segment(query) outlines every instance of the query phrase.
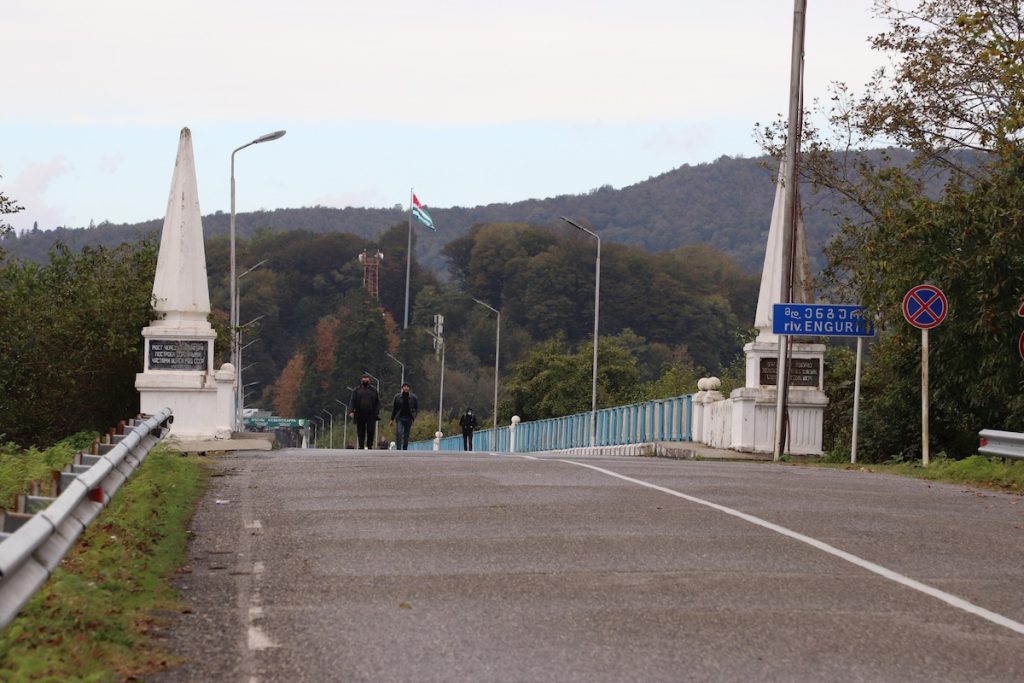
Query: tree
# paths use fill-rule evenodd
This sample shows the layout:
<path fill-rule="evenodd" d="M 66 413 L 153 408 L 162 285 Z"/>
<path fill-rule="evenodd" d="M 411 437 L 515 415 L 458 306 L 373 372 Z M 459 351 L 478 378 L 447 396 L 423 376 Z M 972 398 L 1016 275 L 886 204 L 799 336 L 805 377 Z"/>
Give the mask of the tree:
<path fill-rule="evenodd" d="M 3 263 L 0 269 L 0 359 L 0 434 L 22 446 L 49 444 L 82 430 L 101 431 L 138 413 L 139 399 L 133 382 L 143 366 L 141 330 L 153 319 L 151 296 L 156 260 L 156 247 L 150 242 L 109 249 L 87 249 L 76 255 L 59 245 L 45 265 L 16 261 Z"/>
<path fill-rule="evenodd" d="M 19 205 L 12 199 L 2 192 L 0 192 L 0 216 L 13 214 L 22 211 L 23 207 Z M 4 220 L 0 219 L 0 238 L 12 233 L 14 228 Z"/>
<path fill-rule="evenodd" d="M 505 397 L 501 400 L 499 410 L 502 415 L 517 415 L 524 420 L 537 420 L 589 411 L 591 407 L 593 344 L 581 344 L 574 354 L 570 351 L 562 338 L 556 337 L 535 347 L 525 359 L 512 368 L 511 378 L 504 383 Z M 628 342 L 634 339 L 636 335 L 628 334 L 622 337 L 600 338 L 598 370 L 598 406 L 619 405 L 636 401 L 640 397 L 639 374 L 636 360 L 628 347 Z"/>
<path fill-rule="evenodd" d="M 974 452 L 980 427 L 1007 428 L 1024 420 L 1021 365 L 1015 351 L 1020 325 L 1014 314 L 1024 298 L 1024 138 L 1024 20 L 1018 0 L 921 0 L 913 11 L 900 9 L 893 1 L 878 4 L 880 14 L 891 22 L 890 30 L 872 38 L 871 46 L 890 55 L 893 70 L 879 70 L 860 99 L 853 97 L 844 85 L 837 86 L 829 109 L 817 109 L 828 120 L 828 137 L 810 129 L 801 172 L 817 186 L 841 195 L 852 208 L 826 252 L 830 261 L 822 282 L 833 300 L 860 302 L 878 317 L 880 335 L 865 373 L 865 407 L 864 454 L 867 458 L 910 454 L 918 448 L 919 334 L 902 321 L 901 304 L 904 293 L 914 285 L 928 281 L 941 287 L 949 300 L 950 316 L 932 333 L 931 422 L 932 449 L 960 457 Z M 878 140 L 893 141 L 915 154 L 904 161 L 896 153 L 871 151 Z M 945 183 L 941 193 L 931 192 L 927 181 L 940 171 Z M 770 149 L 778 149 L 778 127 L 764 135 Z"/>

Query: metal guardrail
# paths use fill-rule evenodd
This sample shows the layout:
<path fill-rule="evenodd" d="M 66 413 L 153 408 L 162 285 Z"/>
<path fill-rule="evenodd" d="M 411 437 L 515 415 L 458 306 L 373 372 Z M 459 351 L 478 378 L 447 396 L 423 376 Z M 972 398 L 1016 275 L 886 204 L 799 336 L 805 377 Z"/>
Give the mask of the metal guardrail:
<path fill-rule="evenodd" d="M 991 455 L 1019 459 L 1024 459 L 1024 433 L 985 429 L 979 432 L 979 446 L 978 453 L 986 455 Z"/>
<path fill-rule="evenodd" d="M 685 395 L 597 410 L 596 447 L 619 446 L 665 441 L 692 441 L 692 395 Z M 567 416 L 542 420 L 517 423 L 513 450 L 517 452 L 530 452 L 590 447 L 590 426 L 594 414 L 589 411 Z M 507 452 L 513 448 L 510 427 L 499 427 L 496 435 L 493 429 L 477 430 L 474 439 L 474 449 Z M 441 438 L 439 450 L 462 450 L 462 436 L 457 434 Z M 409 444 L 409 450 L 433 450 L 433 441 L 420 441 Z"/>
<path fill-rule="evenodd" d="M 45 582 L 84 530 L 99 514 L 119 488 L 165 435 L 168 422 L 172 419 L 170 408 L 166 408 L 129 430 L 110 451 L 96 459 L 86 470 L 68 479 L 61 492 L 46 508 L 36 513 L 0 543 L 0 628 L 7 626 L 26 603 Z"/>

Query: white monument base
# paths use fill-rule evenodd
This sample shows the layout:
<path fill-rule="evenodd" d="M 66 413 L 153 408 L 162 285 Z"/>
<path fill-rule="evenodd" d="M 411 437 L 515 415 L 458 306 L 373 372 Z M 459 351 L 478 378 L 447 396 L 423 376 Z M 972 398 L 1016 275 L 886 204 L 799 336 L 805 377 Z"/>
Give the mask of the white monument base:
<path fill-rule="evenodd" d="M 777 370 L 779 345 L 776 337 L 755 340 L 744 347 L 746 358 L 746 386 L 733 391 L 729 396 L 733 406 L 731 413 L 731 448 L 748 452 L 774 452 L 774 447 L 777 398 Z M 785 453 L 821 456 L 824 409 L 829 400 L 823 390 L 825 345 L 794 342 L 790 342 L 790 383 L 787 401 L 788 426 Z"/>
<path fill-rule="evenodd" d="M 143 413 L 152 414 L 165 407 L 170 407 L 173 412 L 170 435 L 181 441 L 200 441 L 214 439 L 230 439 L 232 434 L 231 418 L 234 395 L 233 388 L 235 374 L 233 365 L 227 363 L 217 372 L 211 374 L 193 371 L 151 371 L 137 374 L 135 386 L 140 393 L 140 408 Z"/>
<path fill-rule="evenodd" d="M 732 404 L 730 436 L 731 440 L 730 448 L 742 452 L 771 453 L 774 449 L 777 389 L 743 387 L 733 391 L 728 402 Z M 814 389 L 792 388 L 789 392 L 787 407 L 789 422 L 787 430 L 787 442 L 783 452 L 799 455 L 822 455 L 822 435 L 824 410 L 828 400 L 824 392 Z"/>

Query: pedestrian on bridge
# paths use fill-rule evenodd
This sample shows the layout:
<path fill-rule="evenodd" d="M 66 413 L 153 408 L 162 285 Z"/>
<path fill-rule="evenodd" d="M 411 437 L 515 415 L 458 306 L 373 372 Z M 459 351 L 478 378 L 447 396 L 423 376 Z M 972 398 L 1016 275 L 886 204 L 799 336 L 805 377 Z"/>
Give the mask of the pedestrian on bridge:
<path fill-rule="evenodd" d="M 394 397 L 392 414 L 389 424 L 396 424 L 396 446 L 398 450 L 408 450 L 408 443 L 412 425 L 418 413 L 418 398 L 411 392 L 409 383 L 404 383 L 401 388 L 401 392 Z"/>
<path fill-rule="evenodd" d="M 361 383 L 352 392 L 349 404 L 351 408 L 349 414 L 354 420 L 357 431 L 357 449 L 373 449 L 376 429 L 376 424 L 379 419 L 380 405 L 379 395 L 376 389 L 370 385 L 370 378 L 365 373 L 361 378 Z"/>
<path fill-rule="evenodd" d="M 467 409 L 460 419 L 460 426 L 462 432 L 464 451 L 473 451 L 473 434 L 478 424 L 476 416 L 471 407 Z"/>

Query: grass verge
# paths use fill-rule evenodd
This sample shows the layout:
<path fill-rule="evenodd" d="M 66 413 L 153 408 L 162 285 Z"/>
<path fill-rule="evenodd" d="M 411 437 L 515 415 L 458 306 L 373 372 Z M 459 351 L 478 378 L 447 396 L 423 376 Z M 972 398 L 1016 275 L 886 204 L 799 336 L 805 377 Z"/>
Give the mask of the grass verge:
<path fill-rule="evenodd" d="M 812 464 L 836 468 L 901 475 L 941 482 L 956 483 L 1020 494 L 1024 494 L 1024 461 L 975 455 L 961 460 L 953 460 L 940 457 L 932 459 L 928 467 L 923 467 L 919 461 L 915 462 L 910 461 L 862 464 L 817 462 Z"/>
<path fill-rule="evenodd" d="M 172 662 L 151 633 L 159 611 L 178 611 L 184 607 L 167 579 L 187 561 L 187 530 L 196 502 L 205 489 L 208 473 L 198 457 L 171 453 L 159 445 L 115 496 L 106 510 L 88 527 L 57 570 L 8 627 L 0 633 L 0 681 L 77 681 L 100 682 L 138 679 Z"/>

